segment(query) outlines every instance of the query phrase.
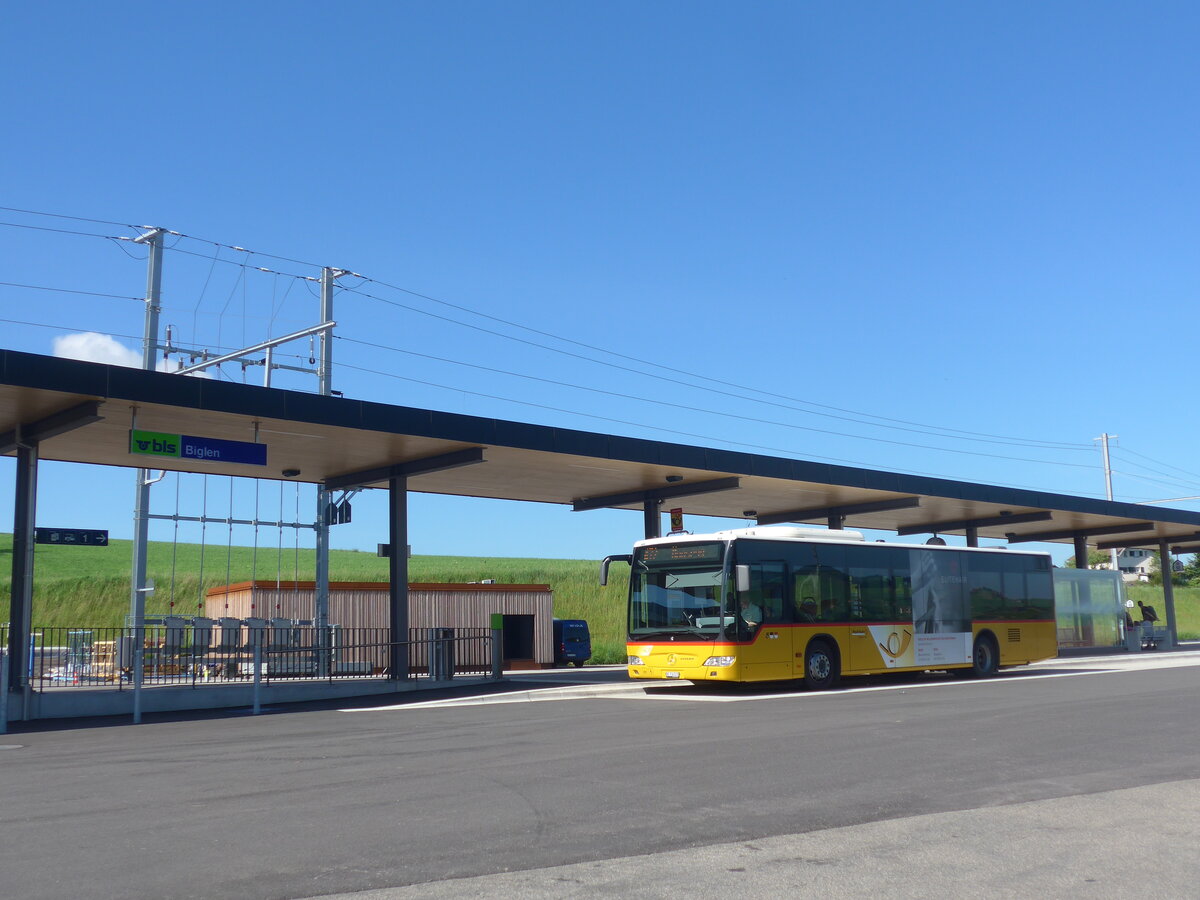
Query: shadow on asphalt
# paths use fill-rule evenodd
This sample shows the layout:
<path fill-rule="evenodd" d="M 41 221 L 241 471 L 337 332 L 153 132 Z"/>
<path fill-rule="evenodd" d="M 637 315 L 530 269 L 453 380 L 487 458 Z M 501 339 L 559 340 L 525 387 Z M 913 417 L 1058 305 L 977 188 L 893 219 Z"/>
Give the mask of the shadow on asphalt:
<path fill-rule="evenodd" d="M 261 707 L 259 716 L 337 709 L 368 709 L 376 707 L 404 705 L 464 697 L 487 696 L 592 683 L 595 679 L 569 676 L 555 678 L 552 674 L 544 678 L 524 680 L 519 677 L 496 683 L 476 683 L 384 694 L 279 703 Z M 125 713 L 116 715 L 9 722 L 8 735 L 39 733 L 128 726 L 133 724 L 131 714 Z M 254 716 L 252 706 L 241 707 L 142 713 L 142 725 L 177 722 L 241 719 Z M 7 735 L 0 735 L 1 744 Z"/>
<path fill-rule="evenodd" d="M 649 695 L 735 696 L 763 696 L 786 695 L 808 691 L 801 679 L 777 682 L 745 684 L 731 683 L 651 683 L 644 688 Z M 878 675 L 843 678 L 838 686 L 820 693 L 835 694 L 853 689 L 938 683 L 986 683 L 994 679 L 965 678 L 943 671 L 927 672 L 887 673 Z M 1037 677 L 1046 673 L 1025 668 L 1004 672 L 995 678 L 1004 680 Z M 1055 674 L 1081 674 L 1103 671 L 1102 668 L 1081 666 L 1068 668 L 1055 668 Z"/>

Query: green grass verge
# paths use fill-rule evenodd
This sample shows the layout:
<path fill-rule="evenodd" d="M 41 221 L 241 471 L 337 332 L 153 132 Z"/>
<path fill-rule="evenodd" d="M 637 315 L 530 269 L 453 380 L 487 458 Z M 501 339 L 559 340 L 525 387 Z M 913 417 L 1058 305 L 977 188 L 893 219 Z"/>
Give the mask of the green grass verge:
<path fill-rule="evenodd" d="M 460 583 L 494 578 L 497 582 L 549 584 L 554 592 L 554 616 L 587 619 L 593 635 L 593 661 L 616 663 L 625 660 L 625 602 L 628 580 L 628 567 L 613 566 L 610 584 L 602 589 L 598 582 L 599 562 L 590 560 L 417 556 L 410 559 L 411 582 Z M 37 546 L 33 622 L 39 627 L 120 626 L 129 608 L 131 541 L 113 541 L 107 548 Z M 271 547 L 257 548 L 151 542 L 148 551 L 148 575 L 156 581 L 156 590 L 146 605 L 149 615 L 164 614 L 173 595 L 179 614 L 194 614 L 205 590 L 219 585 L 252 579 L 313 580 L 315 571 L 313 550 Z M 387 581 L 389 561 L 363 551 L 333 550 L 330 554 L 331 581 Z M 1182 639 L 1200 640 L 1200 587 L 1175 587 L 1177 628 Z M 7 610 L 10 583 L 12 534 L 0 534 L 0 600 Z M 1129 598 L 1152 605 L 1166 618 L 1161 586 L 1129 585 Z"/>
<path fill-rule="evenodd" d="M 1200 586 L 1174 586 L 1174 594 L 1177 632 L 1180 640 L 1200 640 Z M 1162 588 L 1146 584 L 1127 585 L 1127 596 L 1136 603 L 1140 601 L 1155 608 L 1160 618 L 1160 624 L 1165 624 L 1165 602 Z M 1133 619 L 1141 620 L 1135 608 Z"/>

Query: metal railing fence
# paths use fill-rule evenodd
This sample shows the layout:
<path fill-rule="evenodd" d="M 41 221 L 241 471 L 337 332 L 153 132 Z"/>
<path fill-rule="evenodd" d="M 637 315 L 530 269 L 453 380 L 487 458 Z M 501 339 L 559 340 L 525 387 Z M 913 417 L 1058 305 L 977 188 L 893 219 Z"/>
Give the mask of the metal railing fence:
<path fill-rule="evenodd" d="M 196 687 L 252 681 L 325 680 L 390 677 L 396 650 L 407 650 L 407 679 L 449 680 L 456 675 L 490 675 L 493 671 L 491 630 L 476 628 L 412 628 L 407 642 L 393 645 L 387 628 L 346 628 L 336 625 L 323 628 L 287 620 L 164 617 L 147 622 L 142 629 L 142 688 L 189 685 Z M 32 629 L 25 682 L 35 691 L 76 687 L 106 687 L 119 690 L 132 690 L 137 656 L 138 628 L 128 627 L 46 627 Z M 8 627 L 0 624 L 0 645 L 7 647 Z"/>

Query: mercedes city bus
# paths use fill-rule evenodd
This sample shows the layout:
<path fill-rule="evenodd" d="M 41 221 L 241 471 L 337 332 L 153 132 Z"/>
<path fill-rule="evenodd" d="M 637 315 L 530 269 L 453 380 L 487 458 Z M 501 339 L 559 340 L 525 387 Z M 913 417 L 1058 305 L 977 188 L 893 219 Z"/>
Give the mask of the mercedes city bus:
<path fill-rule="evenodd" d="M 768 526 L 697 535 L 675 535 L 636 542 L 633 555 L 609 556 L 602 565 L 601 582 L 606 583 L 609 564 L 617 559 L 631 564 L 628 610 L 628 670 L 631 678 L 729 682 L 750 682 L 801 678 L 812 689 L 829 689 L 844 675 L 864 675 L 894 671 L 951 670 L 986 677 L 1005 667 L 1057 656 L 1051 559 L 1048 554 L 1012 550 L 866 542 L 860 532 Z"/>

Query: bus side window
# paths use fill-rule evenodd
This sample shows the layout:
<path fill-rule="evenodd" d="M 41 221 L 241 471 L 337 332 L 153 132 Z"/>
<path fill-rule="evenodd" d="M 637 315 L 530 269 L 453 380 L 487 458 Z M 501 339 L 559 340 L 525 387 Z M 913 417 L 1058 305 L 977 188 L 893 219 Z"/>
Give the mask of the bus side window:
<path fill-rule="evenodd" d="M 813 544 L 811 548 L 818 590 L 815 596 L 820 612 L 819 621 L 847 621 L 851 616 L 852 608 L 849 578 L 846 566 L 846 548 L 834 545 L 820 546 Z"/>
<path fill-rule="evenodd" d="M 883 548 L 873 545 L 847 548 L 853 603 L 857 603 L 861 612 L 861 617 L 869 621 L 893 621 L 911 616 L 911 599 L 910 576 L 907 551 L 894 548 Z"/>
<path fill-rule="evenodd" d="M 785 616 L 786 563 L 779 560 L 765 560 L 753 566 L 751 575 L 752 585 L 759 588 L 761 595 L 761 605 L 764 623 L 777 623 L 789 620 Z"/>

